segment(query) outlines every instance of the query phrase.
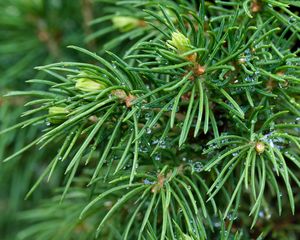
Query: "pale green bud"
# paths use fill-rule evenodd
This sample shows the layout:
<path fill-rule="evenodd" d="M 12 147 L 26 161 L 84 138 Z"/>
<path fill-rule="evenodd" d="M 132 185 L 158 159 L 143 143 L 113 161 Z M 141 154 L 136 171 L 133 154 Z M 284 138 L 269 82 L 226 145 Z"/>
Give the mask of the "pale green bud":
<path fill-rule="evenodd" d="M 104 83 L 94 80 L 87 78 L 80 78 L 76 80 L 76 84 L 75 87 L 80 90 L 87 92 L 92 92 L 102 90 L 106 88 L 106 85 Z"/>
<path fill-rule="evenodd" d="M 142 25 L 142 21 L 138 19 L 130 17 L 124 16 L 116 16 L 112 18 L 113 25 L 121 31 L 125 32 L 133 29 Z"/>
<path fill-rule="evenodd" d="M 49 122 L 55 124 L 57 124 L 62 122 L 67 119 L 67 115 L 69 112 L 66 108 L 62 107 L 53 106 L 55 107 L 50 107 L 48 111 L 49 111 L 49 115 L 52 115 L 49 118 Z"/>
<path fill-rule="evenodd" d="M 190 40 L 184 35 L 178 31 L 172 33 L 172 39 L 167 41 L 167 46 L 172 49 L 176 50 L 179 54 L 182 54 L 191 50 L 192 49 L 191 46 Z"/>

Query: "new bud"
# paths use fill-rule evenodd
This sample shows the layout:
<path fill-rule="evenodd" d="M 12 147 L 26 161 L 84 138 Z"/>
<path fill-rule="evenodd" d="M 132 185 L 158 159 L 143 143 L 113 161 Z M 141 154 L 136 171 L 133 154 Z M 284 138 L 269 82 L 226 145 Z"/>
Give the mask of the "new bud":
<path fill-rule="evenodd" d="M 143 21 L 140 20 L 135 18 L 124 16 L 116 16 L 112 18 L 112 20 L 114 27 L 118 28 L 120 31 L 124 32 L 129 31 L 137 27 L 142 26 L 143 26 Z"/>
<path fill-rule="evenodd" d="M 66 108 L 62 107 L 53 106 L 55 107 L 50 107 L 48 111 L 50 116 L 48 120 L 49 120 L 50 123 L 57 124 L 62 122 L 67 119 L 67 115 L 69 112 Z"/>
<path fill-rule="evenodd" d="M 75 87 L 80 90 L 83 91 L 88 92 L 92 92 L 102 90 L 106 88 L 106 85 L 103 83 L 99 81 L 94 80 L 87 78 L 80 78 L 76 80 L 76 84 Z"/>
<path fill-rule="evenodd" d="M 175 50 L 180 54 L 182 54 L 191 50 L 192 49 L 191 46 L 190 40 L 184 35 L 178 31 L 172 33 L 172 39 L 167 41 L 167 43 L 168 47 Z"/>

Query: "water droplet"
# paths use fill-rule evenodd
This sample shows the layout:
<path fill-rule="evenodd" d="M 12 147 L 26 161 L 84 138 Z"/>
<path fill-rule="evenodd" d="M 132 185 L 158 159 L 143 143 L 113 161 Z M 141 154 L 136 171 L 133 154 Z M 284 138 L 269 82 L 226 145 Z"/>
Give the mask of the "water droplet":
<path fill-rule="evenodd" d="M 161 160 L 161 156 L 162 155 L 159 154 L 155 155 L 155 159 L 156 161 L 160 161 Z"/>
<path fill-rule="evenodd" d="M 152 132 L 151 128 L 147 128 L 146 131 L 147 134 L 151 134 Z"/>
<path fill-rule="evenodd" d="M 290 21 L 288 22 L 292 24 L 296 22 L 296 18 L 292 16 L 290 17 L 289 17 L 288 21 Z"/>
<path fill-rule="evenodd" d="M 259 215 L 260 218 L 264 218 L 264 216 L 265 216 L 263 211 L 259 211 L 258 215 Z"/>
<path fill-rule="evenodd" d="M 149 179 L 144 179 L 144 184 L 149 185 L 151 185 L 155 183 L 148 180 Z"/>
<path fill-rule="evenodd" d="M 167 111 L 172 111 L 173 107 L 173 104 L 170 104 L 167 109 Z"/>
<path fill-rule="evenodd" d="M 203 164 L 200 162 L 195 162 L 193 165 L 193 170 L 197 172 L 201 172 L 203 169 Z"/>
<path fill-rule="evenodd" d="M 221 226 L 221 220 L 220 222 L 219 218 L 215 217 L 212 219 L 213 226 L 216 228 L 220 228 Z"/>
<path fill-rule="evenodd" d="M 148 113 L 148 111 L 145 115 L 145 120 L 149 120 L 151 117 L 151 113 Z"/>
<path fill-rule="evenodd" d="M 233 211 L 232 211 L 228 213 L 227 218 L 228 220 L 233 221 L 236 219 L 237 219 L 237 214 Z"/>
<path fill-rule="evenodd" d="M 251 76 L 247 76 L 245 79 L 246 82 L 254 82 L 254 78 Z"/>
<path fill-rule="evenodd" d="M 159 148 L 165 149 L 166 148 L 166 144 L 165 140 L 161 139 L 160 141 L 159 139 L 158 145 L 161 147 Z"/>
<path fill-rule="evenodd" d="M 231 154 L 233 155 L 231 156 L 235 156 L 233 157 L 238 156 L 238 152 L 235 152 Z"/>

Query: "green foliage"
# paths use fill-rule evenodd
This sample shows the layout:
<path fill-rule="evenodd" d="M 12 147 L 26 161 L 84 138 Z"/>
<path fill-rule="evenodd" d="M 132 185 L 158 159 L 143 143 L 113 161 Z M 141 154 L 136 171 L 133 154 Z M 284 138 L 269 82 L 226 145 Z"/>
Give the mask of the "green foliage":
<path fill-rule="evenodd" d="M 33 86 L 27 90 L 9 92 L 6 96 L 17 98 L 22 97 L 30 98 L 26 105 L 28 109 L 23 113 L 24 121 L 3 130 L 0 134 L 7 134 L 21 127 L 33 127 L 41 130 L 29 142 L 2 161 L 9 162 L 14 158 L 37 146 L 45 152 L 55 149 L 54 156 L 47 156 L 47 166 L 27 194 L 29 198 L 45 184 L 44 180 L 59 179 L 60 188 L 53 200 L 49 199 L 39 208 L 20 213 L 24 224 L 31 222 L 35 223 L 18 234 L 21 239 L 89 239 L 95 236 L 100 239 L 296 239 L 300 229 L 296 221 L 300 182 L 299 177 L 300 157 L 299 50 L 296 45 L 299 41 L 300 19 L 296 10 L 299 5 L 296 1 L 249 0 L 243 1 L 189 1 L 185 0 L 171 1 L 95 1 L 105 14 L 91 21 L 90 26 L 97 29 L 85 39 L 93 45 L 98 38 L 104 44 L 98 53 L 73 45 L 68 47 L 81 56 L 79 61 L 68 60 L 36 67 L 43 77 L 28 80 Z M 287 231 L 280 224 L 287 224 L 291 230 Z"/>
<path fill-rule="evenodd" d="M 33 77 L 33 67 L 37 65 L 44 64 L 60 59 L 68 59 L 75 54 L 65 51 L 65 47 L 71 43 L 83 45 L 80 40 L 83 36 L 82 32 L 79 27 L 82 21 L 80 10 L 80 0 L 73 3 L 66 1 L 47 1 L 36 0 L 32 1 L 10 0 L 0 2 L 0 8 L 2 13 L 0 19 L 0 33 L 1 37 L 0 42 L 1 46 L 0 50 L 1 54 L 0 63 L 4 71 L 1 75 L 1 86 L 9 87 L 14 89 L 19 88 L 24 86 L 24 80 L 29 77 Z M 73 12 L 77 12 L 79 15 L 74 17 Z M 13 81 L 7 81 L 8 78 L 16 79 Z M 69 20 L 72 15 L 72 20 Z"/>
<path fill-rule="evenodd" d="M 1 1 L 0 6 L 1 13 L 0 20 L 0 69 L 1 73 L 0 80 L 1 95 L 0 100 L 0 131 L 18 123 L 20 114 L 26 109 L 23 105 L 29 100 L 24 97 L 20 97 L 12 99 L 4 98 L 3 95 L 12 90 L 25 90 L 31 88 L 25 81 L 29 78 L 43 78 L 46 76 L 36 72 L 33 68 L 37 65 L 65 59 L 80 58 L 66 48 L 70 43 L 83 45 L 82 39 L 84 36 L 83 31 L 84 25 L 80 1 L 75 1 L 71 2 L 65 1 L 31 1 L 9 0 L 7 1 Z M 34 193 L 30 202 L 24 202 L 24 197 L 31 186 L 53 154 L 40 151 L 34 147 L 24 155 L 19 157 L 14 161 L 4 164 L 1 162 L 0 172 L 1 186 L 2 191 L 0 195 L 0 233 L 1 239 L 14 239 L 17 232 L 21 227 L 17 214 L 20 210 L 29 208 L 37 204 L 41 197 L 49 194 L 49 190 L 56 187 L 61 177 L 54 177 L 48 187 L 44 187 L 43 190 Z M 10 132 L 0 138 L 0 158 L 1 160 L 17 151 L 28 144 L 28 142 L 33 141 L 40 131 L 37 127 L 32 126 L 25 129 Z M 30 156 L 30 161 L 27 163 L 27 156 Z"/>

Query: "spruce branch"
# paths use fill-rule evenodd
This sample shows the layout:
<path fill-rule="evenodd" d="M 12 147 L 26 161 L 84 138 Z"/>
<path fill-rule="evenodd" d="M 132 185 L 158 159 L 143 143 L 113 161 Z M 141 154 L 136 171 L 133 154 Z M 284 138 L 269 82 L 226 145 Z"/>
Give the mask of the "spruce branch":
<path fill-rule="evenodd" d="M 74 206 L 74 217 L 80 213 L 81 219 L 71 220 L 72 229 L 91 217 L 92 225 L 85 237 L 95 232 L 97 238 L 122 239 L 222 239 L 265 238 L 270 236 L 271 223 L 262 221 L 262 215 L 270 216 L 276 207 L 279 215 L 287 214 L 286 206 L 290 206 L 292 214 L 296 214 L 296 206 L 299 200 L 299 157 L 300 149 L 299 126 L 299 51 L 294 49 L 299 37 L 299 16 L 288 9 L 299 5 L 294 1 L 282 0 L 278 1 L 266 0 L 201 2 L 182 0 L 161 2 L 154 0 L 134 1 L 98 1 L 108 7 L 103 10 L 108 14 L 90 22 L 93 27 L 101 24 L 108 25 L 92 34 L 86 40 L 94 40 L 109 33 L 113 36 L 97 54 L 80 47 L 69 47 L 88 58 L 85 62 L 65 61 L 36 68 L 49 75 L 48 79 L 36 78 L 28 81 L 42 86 L 34 90 L 10 92 L 7 96 L 26 96 L 34 98 L 26 104 L 29 109 L 22 114 L 27 120 L 0 132 L 4 134 L 17 128 L 38 125 L 42 130 L 39 136 L 3 161 L 8 161 L 36 145 L 47 150 L 52 144 L 58 144 L 57 153 L 28 194 L 28 197 L 48 175 L 48 181 L 59 169 L 65 173 L 65 182 L 59 196 L 63 203 L 71 196 L 80 176 L 84 174 L 86 189 L 79 185 L 86 197 L 89 192 L 91 198 Z M 37 224 L 32 231 L 42 230 Z M 69 231 L 66 238 L 72 236 L 73 230 Z M 29 230 L 23 237 L 32 236 Z M 103 207 L 105 202 L 109 202 L 104 212 Z M 270 204 L 276 198 L 277 206 Z M 105 229 L 112 222 L 113 228 Z M 124 49 L 116 54 L 118 48 Z"/>

